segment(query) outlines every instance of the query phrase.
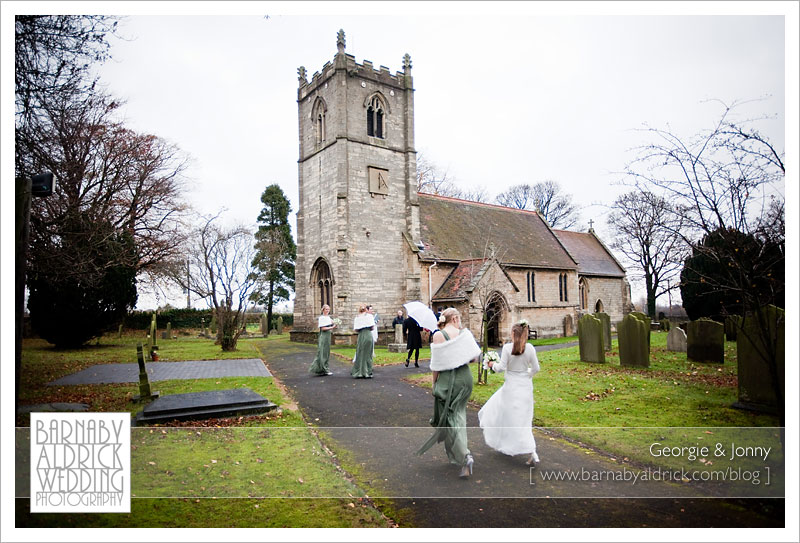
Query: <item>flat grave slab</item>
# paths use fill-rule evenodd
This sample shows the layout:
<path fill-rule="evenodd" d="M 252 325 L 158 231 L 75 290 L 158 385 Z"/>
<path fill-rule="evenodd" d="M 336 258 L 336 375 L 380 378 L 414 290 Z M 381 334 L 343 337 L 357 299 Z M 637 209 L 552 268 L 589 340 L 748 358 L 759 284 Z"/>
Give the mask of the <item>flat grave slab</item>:
<path fill-rule="evenodd" d="M 146 406 L 134 419 L 134 426 L 160 423 L 176 420 L 182 421 L 259 414 L 275 410 L 278 406 L 249 388 L 229 389 L 169 395 L 159 398 Z"/>
<path fill-rule="evenodd" d="M 178 379 L 195 379 L 229 377 L 271 377 L 270 373 L 260 358 L 248 359 L 212 360 L 175 362 L 146 362 L 148 377 L 151 382 Z M 48 383 L 50 385 L 68 385 L 118 383 L 135 383 L 139 381 L 139 368 L 137 363 L 129 364 L 98 364 Z"/>

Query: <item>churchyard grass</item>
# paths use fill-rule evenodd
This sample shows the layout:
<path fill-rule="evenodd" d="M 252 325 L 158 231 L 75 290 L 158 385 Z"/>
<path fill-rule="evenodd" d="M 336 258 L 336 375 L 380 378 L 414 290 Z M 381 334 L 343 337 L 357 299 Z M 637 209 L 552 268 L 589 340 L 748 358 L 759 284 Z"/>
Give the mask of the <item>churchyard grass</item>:
<path fill-rule="evenodd" d="M 16 516 L 17 526 L 38 527 L 387 527 L 387 520 L 363 497 L 365 493 L 348 480 L 295 408 L 260 416 L 185 422 L 182 426 L 131 428 L 132 513 L 107 515 L 29 514 L 29 499 L 17 499 Z M 23 347 L 23 371 L 21 404 L 60 402 L 87 403 L 92 411 L 137 413 L 143 406 L 131 400 L 138 392 L 138 383 L 113 385 L 49 386 L 45 383 L 98 363 L 135 362 L 137 337 L 103 336 L 97 345 L 77 350 L 56 350 L 42 340 L 25 340 Z M 271 353 L 289 338 L 285 335 L 240 340 L 236 353 L 223 353 L 211 340 L 183 337 L 177 340 L 159 340 L 159 351 L 167 361 L 231 358 L 261 358 L 259 347 L 269 341 Z M 285 407 L 293 404 L 272 377 L 230 377 L 224 378 L 151 382 L 151 388 L 163 395 L 246 387 Z M 29 415 L 18 417 L 17 426 L 28 426 Z"/>
<path fill-rule="evenodd" d="M 578 341 L 578 335 L 574 336 L 562 337 L 548 338 L 538 339 L 529 341 L 532 345 L 537 346 L 553 345 L 574 342 Z"/>

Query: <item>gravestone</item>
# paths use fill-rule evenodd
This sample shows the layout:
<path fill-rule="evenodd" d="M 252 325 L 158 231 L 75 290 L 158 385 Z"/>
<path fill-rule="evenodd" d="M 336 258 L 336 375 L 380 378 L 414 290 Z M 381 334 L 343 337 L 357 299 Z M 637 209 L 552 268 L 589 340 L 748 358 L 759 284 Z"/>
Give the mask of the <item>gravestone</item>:
<path fill-rule="evenodd" d="M 266 337 L 268 334 L 267 318 L 266 314 L 262 314 L 260 318 L 260 329 L 262 337 Z"/>
<path fill-rule="evenodd" d="M 672 329 L 671 323 L 668 319 L 664 318 L 659 321 L 660 326 L 660 330 L 668 332 Z"/>
<path fill-rule="evenodd" d="M 772 305 L 762 307 L 760 318 L 764 324 L 763 331 L 756 316 L 750 315 L 744 318 L 737 337 L 738 401 L 732 405 L 739 408 L 775 414 L 779 411 L 779 401 L 785 401 L 785 311 Z M 770 350 L 774 351 L 776 364 L 772 369 L 769 361 L 770 357 L 765 355 Z M 768 349 L 763 348 L 767 339 Z M 773 380 L 777 380 L 777 391 Z M 780 390 L 780 399 L 777 397 Z"/>
<path fill-rule="evenodd" d="M 277 329 L 273 328 L 274 329 L 270 330 L 269 335 L 277 335 L 278 333 Z"/>
<path fill-rule="evenodd" d="M 236 388 L 238 389 L 218 390 L 170 395 L 164 396 L 145 407 L 134 419 L 134 425 L 152 424 L 168 422 L 174 420 L 180 421 L 262 414 L 276 409 L 277 405 L 248 388 Z"/>
<path fill-rule="evenodd" d="M 171 339 L 173 336 L 172 337 L 172 332 L 171 321 L 169 321 L 166 326 L 166 330 L 167 338 Z"/>
<path fill-rule="evenodd" d="M 647 336 L 647 345 L 649 351 L 650 343 L 650 332 L 652 329 L 652 319 L 647 315 L 641 312 L 635 311 L 630 313 L 632 315 L 645 323 L 648 331 Z"/>
<path fill-rule="evenodd" d="M 400 324 L 396 324 L 394 327 L 394 341 L 388 345 L 388 351 L 397 353 L 406 351 L 406 345 L 403 340 L 403 326 Z"/>
<path fill-rule="evenodd" d="M 724 327 L 726 339 L 729 341 L 737 341 L 738 332 L 742 325 L 742 317 L 737 315 L 733 315 L 726 317 Z"/>
<path fill-rule="evenodd" d="M 117 336 L 120 340 L 122 337 L 123 326 L 121 323 L 118 328 L 118 334 Z"/>
<path fill-rule="evenodd" d="M 574 335 L 574 323 L 572 315 L 569 314 L 564 317 L 563 323 L 564 337 L 569 337 Z"/>
<path fill-rule="evenodd" d="M 282 316 L 278 316 L 277 321 L 276 329 L 278 334 L 282 334 L 283 332 L 283 320 Z"/>
<path fill-rule="evenodd" d="M 587 314 L 578 319 L 578 332 L 580 357 L 580 361 L 605 363 L 604 337 L 603 322 L 599 319 L 591 315 Z"/>
<path fill-rule="evenodd" d="M 667 336 L 667 350 L 674 352 L 687 352 L 687 337 L 685 332 L 681 328 L 675 327 L 670 330 Z"/>
<path fill-rule="evenodd" d="M 139 370 L 139 388 L 140 394 L 132 399 L 136 402 L 150 401 L 159 397 L 159 392 L 151 392 L 149 380 L 146 370 L 142 343 L 137 343 L 137 358 Z"/>
<path fill-rule="evenodd" d="M 602 322 L 603 328 L 604 350 L 607 351 L 611 350 L 611 322 L 610 317 L 607 313 L 601 312 L 594 313 L 594 317 L 598 319 Z"/>
<path fill-rule="evenodd" d="M 154 312 L 151 320 L 150 333 L 150 340 L 151 342 L 149 346 L 149 351 L 152 361 L 152 353 L 158 350 L 157 339 L 156 335 L 157 329 L 156 315 Z"/>
<path fill-rule="evenodd" d="M 624 317 L 622 321 L 618 323 L 617 328 L 620 362 L 620 366 L 643 367 L 649 367 L 649 326 L 647 322 L 637 317 L 633 312 Z"/>
<path fill-rule="evenodd" d="M 724 325 L 710 319 L 702 318 L 689 323 L 687 335 L 687 360 L 691 361 L 724 364 Z"/>

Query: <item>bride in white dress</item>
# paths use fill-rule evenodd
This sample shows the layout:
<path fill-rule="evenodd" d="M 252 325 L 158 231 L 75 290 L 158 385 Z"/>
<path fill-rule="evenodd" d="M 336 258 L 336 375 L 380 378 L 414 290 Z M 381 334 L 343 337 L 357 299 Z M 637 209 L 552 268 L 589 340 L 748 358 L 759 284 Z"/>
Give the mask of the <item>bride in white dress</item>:
<path fill-rule="evenodd" d="M 529 454 L 528 464 L 539 463 L 535 441 L 532 431 L 533 407 L 533 391 L 532 378 L 540 369 L 538 360 L 534 347 L 527 342 L 528 334 L 528 322 L 522 321 L 512 326 L 512 342 L 503 346 L 500 360 L 494 363 L 490 361 L 486 364 L 496 372 L 505 372 L 505 381 L 501 388 L 495 392 L 478 413 L 479 423 L 483 429 L 485 442 L 491 448 L 508 455 Z"/>

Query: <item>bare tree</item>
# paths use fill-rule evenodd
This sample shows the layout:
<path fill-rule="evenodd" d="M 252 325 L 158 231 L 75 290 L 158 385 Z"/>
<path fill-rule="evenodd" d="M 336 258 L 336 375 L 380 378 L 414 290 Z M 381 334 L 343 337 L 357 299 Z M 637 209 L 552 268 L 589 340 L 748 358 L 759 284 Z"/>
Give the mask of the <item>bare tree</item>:
<path fill-rule="evenodd" d="M 17 124 L 21 124 L 37 114 L 42 106 L 63 99 L 64 95 L 91 94 L 98 80 L 89 75 L 90 65 L 108 60 L 110 46 L 106 37 L 116 34 L 119 17 L 100 15 L 16 15 L 15 20 L 15 95 Z"/>
<path fill-rule="evenodd" d="M 257 277 L 252 263 L 256 253 L 253 234 L 243 227 L 239 226 L 228 228 L 221 227 L 216 222 L 219 216 L 206 217 L 187 242 L 187 258 L 178 266 L 174 267 L 173 281 L 199 298 L 204 299 L 215 312 L 218 323 L 217 340 L 224 351 L 234 351 L 238 340 L 245 327 L 244 318 L 250 296 L 257 284 Z M 183 263 L 188 260 L 189 271 L 187 275 Z"/>
<path fill-rule="evenodd" d="M 417 169 L 416 175 L 417 181 L 417 191 L 429 194 L 450 196 L 455 187 L 454 181 L 450 176 L 447 170 L 442 171 L 441 168 L 429 160 L 424 154 L 420 153 L 417 157 L 416 163 Z"/>
<path fill-rule="evenodd" d="M 492 201 L 492 197 L 488 190 L 485 186 L 479 185 L 472 188 L 465 189 L 461 188 L 456 188 L 453 192 L 452 197 L 475 202 L 484 203 L 489 203 Z"/>
<path fill-rule="evenodd" d="M 677 232 L 690 244 L 695 255 L 703 255 L 716 264 L 703 269 L 691 270 L 695 281 L 707 284 L 720 293 L 728 293 L 740 301 L 745 319 L 756 319 L 758 336 L 750 339 L 768 365 L 780 412 L 780 422 L 784 423 L 785 408 L 778 374 L 777 341 L 768 323 L 763 322 L 761 307 L 767 303 L 769 291 L 751 288 L 765 277 L 783 277 L 784 258 L 746 259 L 734 241 L 746 236 L 755 236 L 757 246 L 746 251 L 750 255 L 755 251 L 764 255 L 783 254 L 781 236 L 763 236 L 764 225 L 771 220 L 770 213 L 782 217 L 780 203 L 770 205 L 770 192 L 781 193 L 785 174 L 783 154 L 753 127 L 758 119 L 738 120 L 733 117 L 741 101 L 729 105 L 719 102 L 722 106 L 722 113 L 711 128 L 687 138 L 666 129 L 649 128 L 643 129 L 651 142 L 636 148 L 636 158 L 627 166 L 627 172 L 638 185 L 658 190 L 681 211 L 689 227 Z M 718 238 L 719 242 L 707 244 L 703 241 Z"/>
<path fill-rule="evenodd" d="M 631 278 L 644 280 L 646 292 L 646 311 L 651 318 L 656 318 L 656 301 L 659 296 L 668 292 L 670 288 L 677 288 L 684 259 L 688 256 L 688 246 L 677 232 L 682 232 L 685 227 L 685 219 L 666 199 L 651 192 L 641 191 L 632 191 L 622 195 L 614 202 L 608 222 L 615 235 L 612 247 L 620 251 L 626 258 L 632 262 L 639 275 Z"/>
<path fill-rule="evenodd" d="M 447 170 L 442 171 L 439 167 L 431 162 L 424 155 L 420 154 L 417 158 L 417 188 L 418 192 L 461 199 L 471 201 L 487 203 L 491 201 L 489 190 L 482 186 L 478 186 L 470 189 L 461 187 L 455 179 L 449 175 Z"/>
<path fill-rule="evenodd" d="M 503 273 L 501 263 L 505 250 L 489 242 L 487 237 L 484 247 L 482 258 L 470 261 L 472 282 L 470 295 L 470 304 L 481 312 L 481 324 L 479 337 L 481 338 L 482 352 L 484 356 L 488 350 L 489 336 L 489 328 L 498 323 L 499 313 L 494 313 L 490 310 L 498 301 L 498 297 L 504 286 L 502 278 L 498 276 L 498 272 Z M 488 376 L 488 370 L 484 370 L 479 365 L 478 374 L 478 384 L 486 384 Z"/>
<path fill-rule="evenodd" d="M 568 229 L 573 227 L 579 222 L 578 207 L 572 203 L 572 196 L 562 191 L 560 186 L 556 181 L 548 180 L 534 184 L 520 184 L 512 186 L 507 190 L 499 194 L 496 198 L 498 204 L 508 207 L 537 211 L 541 214 L 552 228 Z"/>
<path fill-rule="evenodd" d="M 133 267 L 137 274 L 157 273 L 161 264 L 176 255 L 183 236 L 183 220 L 186 206 L 181 195 L 183 173 L 188 160 L 177 147 L 153 135 L 137 134 L 114 118 L 119 104 L 100 93 L 85 97 L 69 96 L 43 104 L 39 114 L 17 129 L 17 162 L 21 170 L 27 172 L 50 170 L 57 180 L 55 192 L 51 197 L 35 199 L 32 204 L 30 263 L 36 269 L 59 275 L 78 275 L 89 281 L 86 271 L 95 265 L 92 237 L 87 238 L 81 250 L 66 255 L 57 250 L 71 217 L 81 216 L 91 222 L 105 224 L 130 235 L 136 251 L 120 253 L 116 259 L 103 265 L 124 265 Z"/>

